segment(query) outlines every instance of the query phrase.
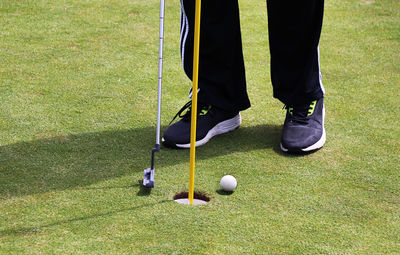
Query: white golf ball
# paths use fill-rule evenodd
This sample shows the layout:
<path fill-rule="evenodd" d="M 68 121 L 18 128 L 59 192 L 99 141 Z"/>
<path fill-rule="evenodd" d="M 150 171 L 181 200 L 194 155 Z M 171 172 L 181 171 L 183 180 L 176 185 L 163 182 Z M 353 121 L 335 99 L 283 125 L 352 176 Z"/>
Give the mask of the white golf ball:
<path fill-rule="evenodd" d="M 235 178 L 231 175 L 226 175 L 222 177 L 220 183 L 221 188 L 225 191 L 229 191 L 230 192 L 234 191 L 237 186 L 237 182 Z"/>

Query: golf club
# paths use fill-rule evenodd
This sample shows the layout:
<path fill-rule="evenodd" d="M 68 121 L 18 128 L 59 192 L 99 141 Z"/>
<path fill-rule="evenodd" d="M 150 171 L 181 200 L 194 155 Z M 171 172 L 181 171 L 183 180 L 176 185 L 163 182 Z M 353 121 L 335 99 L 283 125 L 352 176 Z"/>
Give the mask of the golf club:
<path fill-rule="evenodd" d="M 161 103 L 162 81 L 162 76 L 163 54 L 163 48 L 164 26 L 164 20 L 165 0 L 160 0 L 160 11 L 159 40 L 159 60 L 158 83 L 158 91 L 157 114 L 157 121 L 156 138 L 156 142 L 155 146 L 152 150 L 151 159 L 151 167 L 144 170 L 143 186 L 147 188 L 154 188 L 154 177 L 155 173 L 154 164 L 154 153 L 160 151 L 160 133 Z"/>

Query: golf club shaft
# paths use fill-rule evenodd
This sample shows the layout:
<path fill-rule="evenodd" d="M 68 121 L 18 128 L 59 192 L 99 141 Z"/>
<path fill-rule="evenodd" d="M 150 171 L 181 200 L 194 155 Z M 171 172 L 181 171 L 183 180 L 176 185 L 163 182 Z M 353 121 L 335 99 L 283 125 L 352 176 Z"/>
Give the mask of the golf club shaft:
<path fill-rule="evenodd" d="M 165 0 L 160 0 L 160 13 L 159 36 L 159 60 L 158 83 L 158 87 L 157 110 L 157 117 L 156 138 L 156 142 L 155 146 L 152 150 L 151 161 L 151 168 L 144 170 L 143 186 L 147 188 L 154 188 L 154 160 L 155 152 L 160 151 L 160 143 L 161 109 L 161 103 L 162 81 L 162 77 L 163 55 L 163 49 L 164 27 L 164 20 Z"/>
<path fill-rule="evenodd" d="M 161 105 L 162 83 L 162 79 L 163 57 L 163 50 L 164 28 L 164 20 L 165 4 L 165 0 L 160 0 L 160 14 L 159 35 L 159 60 L 158 81 L 158 86 L 157 107 L 157 117 L 156 138 L 156 142 L 155 146 L 152 150 L 151 161 L 151 169 L 154 169 L 154 153 L 160 151 L 160 137 L 161 115 Z"/>
<path fill-rule="evenodd" d="M 157 114 L 157 121 L 156 142 L 156 146 L 161 144 L 160 143 L 160 138 L 161 106 L 161 99 L 162 83 L 162 79 L 163 57 L 163 50 L 164 28 L 164 20 L 165 4 L 165 0 L 160 0 L 160 15 L 159 36 L 159 61 L 158 82 L 158 93 Z M 159 146 L 158 147 L 159 150 Z"/>

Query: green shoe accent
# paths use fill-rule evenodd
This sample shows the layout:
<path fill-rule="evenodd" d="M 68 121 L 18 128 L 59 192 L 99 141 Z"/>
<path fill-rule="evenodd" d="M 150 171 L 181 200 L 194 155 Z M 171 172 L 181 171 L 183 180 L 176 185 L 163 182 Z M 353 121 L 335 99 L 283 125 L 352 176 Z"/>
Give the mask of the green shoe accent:
<path fill-rule="evenodd" d="M 314 112 L 317 101 L 317 100 L 313 101 L 312 101 L 310 105 L 310 109 L 309 109 L 307 117 L 308 116 L 309 116 L 313 114 Z"/>
<path fill-rule="evenodd" d="M 211 108 L 211 105 L 209 105 L 208 108 L 204 109 L 201 110 L 200 115 L 201 116 L 202 116 L 206 115 Z"/>
<path fill-rule="evenodd" d="M 289 107 L 288 110 L 290 115 L 293 115 L 293 107 Z"/>

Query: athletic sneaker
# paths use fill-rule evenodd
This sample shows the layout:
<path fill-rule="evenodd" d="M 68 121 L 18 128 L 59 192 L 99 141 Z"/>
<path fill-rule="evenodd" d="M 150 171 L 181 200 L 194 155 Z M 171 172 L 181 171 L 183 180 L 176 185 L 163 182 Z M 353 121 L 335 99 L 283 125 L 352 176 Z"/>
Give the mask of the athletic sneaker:
<path fill-rule="evenodd" d="M 209 141 L 213 137 L 217 135 L 229 132 L 239 127 L 241 123 L 241 117 L 239 112 L 228 112 L 210 105 L 205 105 L 198 102 L 196 138 L 196 147 L 203 145 Z M 190 101 L 176 114 L 170 124 L 178 117 L 181 119 L 168 127 L 164 134 L 162 140 L 164 146 L 176 148 L 190 148 L 190 139 L 191 113 L 192 105 Z"/>
<path fill-rule="evenodd" d="M 286 107 L 287 111 L 283 129 L 280 147 L 285 152 L 307 152 L 319 149 L 324 145 L 326 139 L 326 135 L 324 127 L 324 119 L 325 111 L 323 98 L 302 106 Z"/>

